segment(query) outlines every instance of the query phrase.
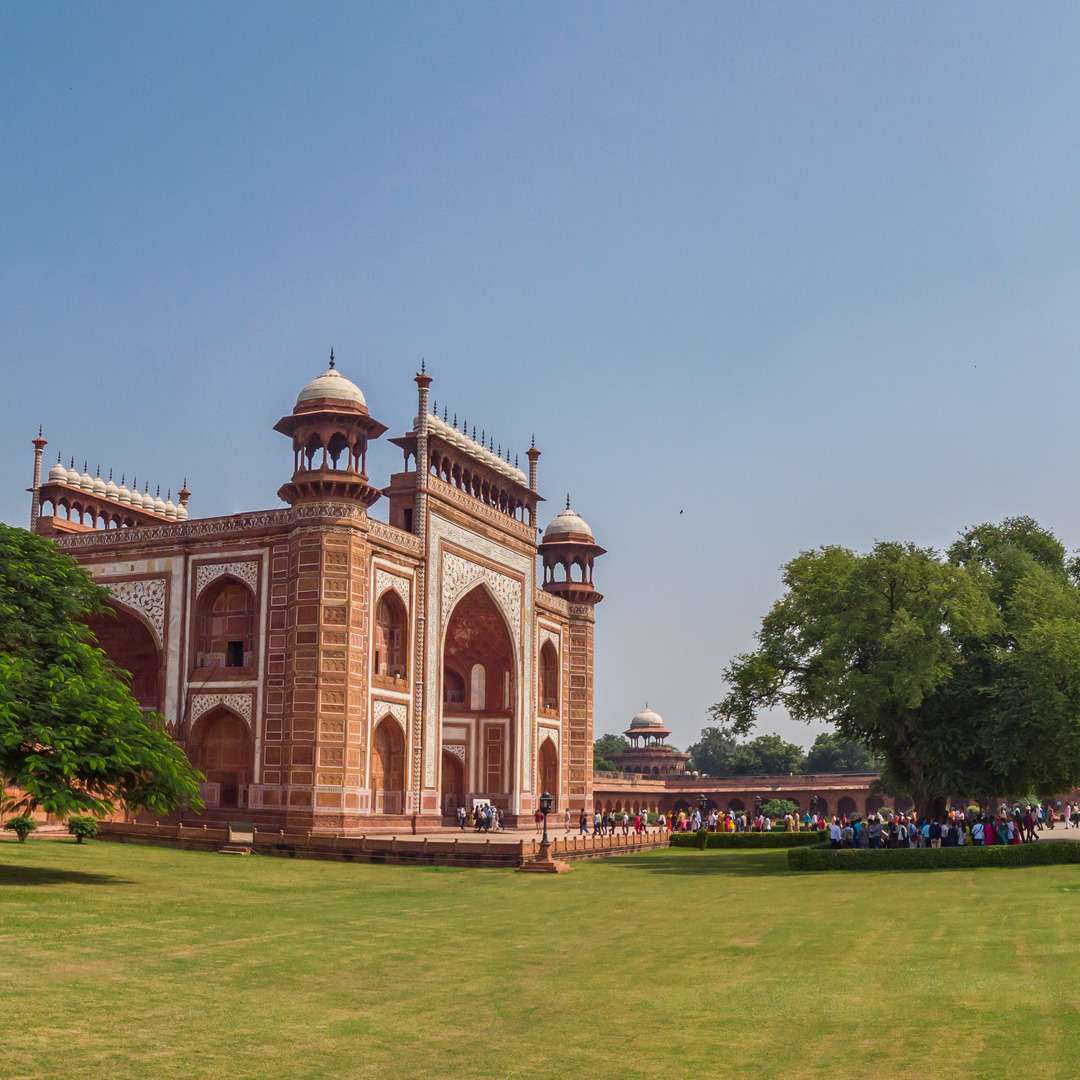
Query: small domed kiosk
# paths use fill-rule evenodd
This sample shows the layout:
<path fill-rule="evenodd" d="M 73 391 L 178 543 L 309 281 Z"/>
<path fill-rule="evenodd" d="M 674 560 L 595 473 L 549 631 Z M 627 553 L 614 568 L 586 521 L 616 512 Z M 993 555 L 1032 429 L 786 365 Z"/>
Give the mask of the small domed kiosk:
<path fill-rule="evenodd" d="M 664 741 L 670 734 L 662 717 L 646 704 L 645 708 L 634 716 L 624 734 L 631 742 L 630 749 L 609 757 L 621 771 L 640 774 L 644 777 L 660 777 L 684 773 L 690 756 L 665 745 Z"/>
<path fill-rule="evenodd" d="M 561 596 L 569 602 L 595 604 L 603 598 L 595 589 L 593 578 L 594 559 L 606 551 L 595 542 L 590 526 L 571 508 L 568 494 L 565 510 L 555 517 L 545 529 L 539 549 L 543 567 L 543 590 Z"/>
<path fill-rule="evenodd" d="M 336 370 L 334 355 L 331 349 L 329 369 L 311 381 L 301 390 L 292 413 L 282 418 L 274 429 L 292 438 L 295 470 L 291 480 L 278 491 L 279 497 L 291 505 L 303 500 L 320 499 L 346 499 L 370 506 L 381 496 L 380 489 L 369 484 L 366 469 L 366 454 L 369 439 L 379 438 L 388 429 L 370 416 L 364 396 L 360 388 Z"/>

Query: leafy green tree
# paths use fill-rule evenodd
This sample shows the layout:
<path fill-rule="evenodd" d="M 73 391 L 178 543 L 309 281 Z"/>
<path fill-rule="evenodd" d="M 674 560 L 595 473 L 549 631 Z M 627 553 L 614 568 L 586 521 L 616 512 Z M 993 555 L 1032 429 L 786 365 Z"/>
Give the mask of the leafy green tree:
<path fill-rule="evenodd" d="M 101 653 L 83 619 L 103 610 L 108 591 L 94 584 L 85 570 L 45 538 L 0 524 L 0 778 L 25 793 L 10 805 L 28 809 L 39 807 L 63 817 L 74 811 L 108 813 L 119 803 L 161 814 L 183 804 L 201 808 L 198 774 L 166 732 L 161 717 L 145 717 L 128 691 L 126 677 Z"/>
<path fill-rule="evenodd" d="M 870 771 L 878 768 L 879 764 L 870 751 L 862 742 L 846 739 L 835 733 L 822 732 L 817 736 L 813 745 L 807 755 L 806 764 L 807 771 L 817 773 Z"/>
<path fill-rule="evenodd" d="M 730 775 L 731 758 L 737 747 L 737 741 L 726 728 L 716 726 L 702 728 L 700 740 L 692 744 L 687 748 L 691 758 L 687 768 L 700 771 L 708 775 L 718 777 Z"/>
<path fill-rule="evenodd" d="M 786 774 L 802 772 L 805 766 L 805 753 L 799 745 L 787 742 L 774 733 L 760 736 L 737 746 L 730 761 L 731 775 L 763 775 Z"/>
<path fill-rule="evenodd" d="M 970 529 L 951 547 L 948 558 L 911 544 L 879 543 L 864 556 L 836 546 L 800 554 L 784 568 L 785 593 L 761 622 L 757 650 L 737 657 L 724 674 L 731 690 L 713 712 L 738 734 L 752 730 L 758 710 L 781 705 L 796 719 L 829 721 L 843 739 L 862 742 L 883 761 L 885 790 L 909 793 L 922 814 L 943 812 L 948 796 L 986 797 L 1046 788 L 1065 790 L 1080 780 L 1080 589 L 1059 540 L 1028 517 Z"/>
<path fill-rule="evenodd" d="M 610 759 L 610 755 L 620 753 L 629 748 L 630 744 L 627 738 L 620 735 L 606 734 L 594 741 L 594 770 L 609 771 L 617 771 L 617 767 Z"/>

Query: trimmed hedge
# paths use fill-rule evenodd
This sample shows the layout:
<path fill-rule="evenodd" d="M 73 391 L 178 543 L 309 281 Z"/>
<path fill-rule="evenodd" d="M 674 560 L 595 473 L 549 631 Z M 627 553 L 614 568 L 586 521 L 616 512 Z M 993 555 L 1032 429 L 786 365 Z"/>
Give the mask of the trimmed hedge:
<path fill-rule="evenodd" d="M 817 844 L 827 837 L 827 831 L 788 832 L 784 831 L 727 833 L 710 833 L 706 829 L 695 833 L 673 832 L 670 838 L 671 847 L 734 849 L 763 849 L 794 848 Z"/>
<path fill-rule="evenodd" d="M 833 849 L 826 845 L 790 850 L 788 854 L 788 868 L 794 871 L 893 870 L 911 870 L 1024 866 L 1080 863 L 1080 842 L 1064 841 L 1001 845 L 912 849 Z"/>

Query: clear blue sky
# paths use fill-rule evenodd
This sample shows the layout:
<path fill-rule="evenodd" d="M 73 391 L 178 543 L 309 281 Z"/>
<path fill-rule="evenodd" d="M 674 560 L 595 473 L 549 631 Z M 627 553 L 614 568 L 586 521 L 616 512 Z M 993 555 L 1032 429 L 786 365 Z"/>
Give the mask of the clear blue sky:
<path fill-rule="evenodd" d="M 598 564 L 596 732 L 621 730 L 648 698 L 685 746 L 723 692 L 721 669 L 744 648 L 780 588 L 779 566 L 799 550 L 830 542 L 864 549 L 879 537 L 943 546 L 966 525 L 1028 512 L 1080 547 L 1080 62 L 1080 7 L 1072 3 L 533 4 L 2 3 L 0 8 L 0 519 L 25 525 L 37 423 L 56 451 L 176 490 L 186 475 L 196 516 L 273 506 L 292 465 L 288 443 L 271 430 L 305 381 L 324 370 L 330 346 L 392 434 L 407 429 L 416 404 L 411 376 L 425 356 L 439 403 L 521 455 L 536 432 L 547 520 L 568 492 L 609 553 Z M 399 466 L 389 445 L 371 455 L 376 478 Z M 808 744 L 813 732 L 776 717 L 780 733 Z"/>

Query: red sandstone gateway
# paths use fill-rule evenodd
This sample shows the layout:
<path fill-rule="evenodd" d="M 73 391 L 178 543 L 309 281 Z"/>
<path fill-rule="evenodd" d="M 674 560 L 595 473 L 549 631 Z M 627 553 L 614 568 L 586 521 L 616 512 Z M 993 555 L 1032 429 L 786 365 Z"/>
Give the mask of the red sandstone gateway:
<path fill-rule="evenodd" d="M 372 484 L 366 470 L 367 445 L 388 429 L 370 415 L 362 390 L 338 372 L 331 352 L 330 368 L 302 388 L 293 410 L 274 426 L 291 440 L 294 471 L 279 491 L 284 507 L 218 518 L 190 518 L 186 482 L 174 501 L 138 489 L 57 463 L 42 482 L 43 437 L 36 438 L 31 527 L 77 558 L 112 595 L 116 618 L 93 621 L 105 653 L 132 675 L 132 691 L 144 708 L 161 713 L 195 765 L 206 774 L 204 822 L 242 817 L 262 827 L 352 830 L 400 824 L 430 827 L 480 799 L 503 810 L 509 823 L 532 816 L 541 791 L 553 793 L 556 810 L 576 813 L 592 804 L 593 667 L 594 559 L 605 552 L 568 502 L 537 543 L 539 449 L 528 448 L 528 477 L 494 441 L 429 406 L 430 376 L 417 373 L 418 412 L 406 434 L 391 440 L 404 453 L 404 468 L 383 489 Z M 369 510 L 386 495 L 388 523 L 369 516 Z"/>

